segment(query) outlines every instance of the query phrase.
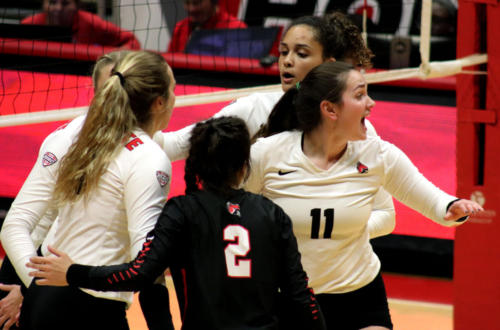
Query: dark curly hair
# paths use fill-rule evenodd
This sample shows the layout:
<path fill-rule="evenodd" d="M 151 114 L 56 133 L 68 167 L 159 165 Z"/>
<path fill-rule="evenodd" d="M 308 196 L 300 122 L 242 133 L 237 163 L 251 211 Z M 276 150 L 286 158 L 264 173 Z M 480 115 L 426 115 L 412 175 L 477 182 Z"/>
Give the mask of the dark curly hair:
<path fill-rule="evenodd" d="M 246 125 L 244 121 L 235 117 L 217 117 L 197 124 L 192 131 L 190 142 L 190 148 L 188 157 L 185 164 L 185 172 L 186 194 L 203 189 L 211 190 L 221 194 L 226 195 L 239 184 L 241 172 L 246 165 L 249 172 L 250 144 L 250 136 Z"/>
<path fill-rule="evenodd" d="M 345 61 L 352 59 L 355 65 L 368 69 L 372 66 L 371 60 L 374 55 L 364 42 L 359 29 L 346 15 L 340 12 L 333 12 L 322 17 L 314 16 L 305 16 L 294 19 L 283 35 L 284 36 L 293 26 L 304 25 L 308 26 L 312 29 L 315 39 L 323 46 L 323 58 L 326 59 L 332 57 L 339 61 Z"/>
<path fill-rule="evenodd" d="M 326 24 L 330 38 L 328 45 L 337 56 L 333 55 L 337 60 L 344 61 L 348 59 L 353 59 L 355 65 L 368 69 L 372 67 L 371 59 L 375 56 L 372 52 L 366 45 L 359 29 L 345 14 L 336 11 L 325 15 Z"/>

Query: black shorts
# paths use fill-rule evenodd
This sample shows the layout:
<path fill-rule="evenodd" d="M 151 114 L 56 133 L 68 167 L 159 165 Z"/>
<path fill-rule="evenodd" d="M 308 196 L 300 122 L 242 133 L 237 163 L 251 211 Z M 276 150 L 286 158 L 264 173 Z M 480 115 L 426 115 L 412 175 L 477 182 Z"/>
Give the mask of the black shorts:
<path fill-rule="evenodd" d="M 25 294 L 20 316 L 20 329 L 42 330 L 77 329 L 107 330 L 111 329 L 122 330 L 127 330 L 129 329 L 126 317 L 126 303 L 110 299 L 98 298 L 88 294 L 77 288 L 69 287 L 39 286 L 33 281 Z"/>
<path fill-rule="evenodd" d="M 391 329 L 393 328 L 389 310 L 385 287 L 380 272 L 373 281 L 367 285 L 355 291 L 341 294 L 317 294 L 316 296 L 325 318 L 328 329 L 351 330 L 356 330 L 370 326 L 382 326 Z"/>

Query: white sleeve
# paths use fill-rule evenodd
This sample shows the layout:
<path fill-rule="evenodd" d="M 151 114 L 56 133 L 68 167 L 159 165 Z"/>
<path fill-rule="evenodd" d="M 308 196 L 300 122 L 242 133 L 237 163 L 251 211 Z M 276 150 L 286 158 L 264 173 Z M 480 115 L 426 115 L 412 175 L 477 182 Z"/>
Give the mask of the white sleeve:
<path fill-rule="evenodd" d="M 396 217 L 393 200 L 391 195 L 386 191 L 380 187 L 375 197 L 374 205 L 367 224 L 369 233 L 370 239 L 390 234 L 394 230 L 396 222 Z"/>
<path fill-rule="evenodd" d="M 167 198 L 171 177 L 171 166 L 169 161 L 165 155 L 160 152 L 152 155 L 146 159 L 138 159 L 129 169 L 128 176 L 125 181 L 124 194 L 124 200 L 128 222 L 128 228 L 130 239 L 130 249 L 131 257 L 135 258 L 137 254 L 141 249 L 146 237 L 147 233 L 153 229 L 155 225 Z"/>
<path fill-rule="evenodd" d="M 214 117 L 227 116 L 233 116 L 242 119 L 246 124 L 251 137 L 256 134 L 262 125 L 266 123 L 269 114 L 276 101 L 271 98 L 265 96 L 269 94 L 262 93 L 262 94 L 257 93 L 244 97 L 243 97 L 231 103 L 218 112 Z"/>
<path fill-rule="evenodd" d="M 250 173 L 247 179 L 244 184 L 244 189 L 250 192 L 257 194 L 261 194 L 264 186 L 264 179 L 263 177 L 264 173 L 262 169 L 263 168 L 262 164 L 264 160 L 265 152 L 258 140 L 252 145 L 251 150 L 251 154 Z"/>
<path fill-rule="evenodd" d="M 220 111 L 213 115 L 213 117 L 232 116 L 242 119 L 246 124 L 251 137 L 256 134 L 262 125 L 266 123 L 268 117 L 270 112 L 278 100 L 282 93 L 255 93 L 244 97 L 240 98 L 221 109 Z M 154 135 L 153 140 L 160 145 L 171 161 L 181 160 L 187 158 L 189 150 L 189 141 L 194 124 L 177 131 L 169 132 L 158 132 Z"/>
<path fill-rule="evenodd" d="M 439 224 L 446 226 L 455 226 L 464 222 L 444 221 L 448 204 L 457 198 L 446 193 L 441 190 L 424 177 L 403 152 L 398 148 L 390 143 L 382 141 L 382 152 L 384 160 L 385 173 L 384 188 L 396 198 L 404 204 L 415 210 Z"/>
<path fill-rule="evenodd" d="M 34 244 L 37 248 L 42 245 L 42 244 L 46 239 L 48 237 L 48 233 L 52 230 L 53 225 L 54 227 L 54 222 L 57 217 L 58 213 L 58 209 L 48 209 L 32 232 L 31 234 L 31 238 Z"/>
<path fill-rule="evenodd" d="M 153 136 L 153 140 L 161 147 L 171 161 L 186 159 L 188 155 L 189 151 L 189 140 L 191 136 L 191 132 L 195 125 L 193 124 L 176 131 L 167 132 L 163 132 L 159 131 Z"/>
<path fill-rule="evenodd" d="M 374 238 L 390 234 L 394 230 L 396 222 L 396 218 L 393 200 L 391 195 L 384 190 L 384 188 L 380 188 L 375 197 L 375 199 L 372 212 L 368 221 L 368 229 L 370 238 Z M 377 136 L 377 133 L 374 127 L 369 120 L 365 120 L 365 124 L 367 128 L 367 136 Z"/>
<path fill-rule="evenodd" d="M 39 240 L 45 236 L 55 217 L 51 216 L 44 217 L 44 221 L 39 221 L 47 212 L 54 188 L 56 177 L 57 166 L 59 162 L 50 164 L 44 158 L 47 149 L 42 146 L 35 164 L 13 203 L 4 222 L 0 236 L 2 244 L 18 275 L 25 285 L 28 287 L 32 279 L 28 274 L 30 270 L 25 265 L 29 260 L 29 258 L 36 255 L 36 250 L 38 246 Z M 35 229 L 37 226 L 37 231 L 33 233 L 37 241 L 36 244 L 30 236 Z"/>

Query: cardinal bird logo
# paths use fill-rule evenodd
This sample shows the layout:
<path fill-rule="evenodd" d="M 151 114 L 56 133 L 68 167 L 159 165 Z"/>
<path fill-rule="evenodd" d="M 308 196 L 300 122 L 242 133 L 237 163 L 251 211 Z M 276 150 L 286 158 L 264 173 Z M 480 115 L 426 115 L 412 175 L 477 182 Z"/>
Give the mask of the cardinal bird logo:
<path fill-rule="evenodd" d="M 227 206 L 228 212 L 232 215 L 238 216 L 241 217 L 240 208 L 239 204 L 234 204 L 230 202 L 227 202 Z"/>
<path fill-rule="evenodd" d="M 368 170 L 369 170 L 367 166 L 360 162 L 358 162 L 356 166 L 359 173 L 363 174 L 368 172 Z"/>

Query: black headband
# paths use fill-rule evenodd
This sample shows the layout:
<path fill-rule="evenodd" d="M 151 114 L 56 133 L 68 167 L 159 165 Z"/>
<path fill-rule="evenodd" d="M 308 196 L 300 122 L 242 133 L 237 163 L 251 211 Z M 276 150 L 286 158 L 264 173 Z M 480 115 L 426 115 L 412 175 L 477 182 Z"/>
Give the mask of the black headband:
<path fill-rule="evenodd" d="M 125 83 L 125 78 L 123 76 L 120 72 L 117 71 L 112 74 L 118 76 L 120 80 L 120 83 L 123 87 Z"/>

